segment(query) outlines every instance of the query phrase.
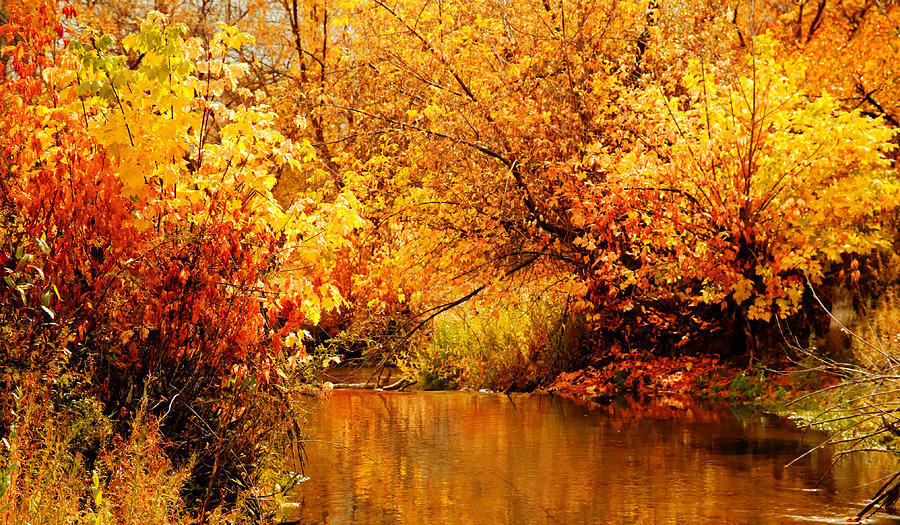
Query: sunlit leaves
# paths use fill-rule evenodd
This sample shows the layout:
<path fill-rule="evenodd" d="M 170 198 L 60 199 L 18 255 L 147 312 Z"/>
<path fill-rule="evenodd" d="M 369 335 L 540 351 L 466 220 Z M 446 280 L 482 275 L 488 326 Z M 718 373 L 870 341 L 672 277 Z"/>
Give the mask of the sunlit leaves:
<path fill-rule="evenodd" d="M 829 95 L 809 95 L 802 90 L 803 68 L 776 56 L 777 43 L 760 37 L 757 41 L 760 52 L 748 59 L 751 73 L 721 86 L 699 60 L 692 63 L 684 82 L 691 94 L 686 111 L 670 105 L 673 124 L 679 126 L 680 136 L 671 153 L 674 162 L 660 164 L 659 182 L 692 197 L 692 203 L 682 203 L 685 223 L 694 222 L 679 235 L 686 239 L 705 239 L 716 248 L 711 252 L 695 253 L 694 272 L 678 268 L 679 280 L 710 278 L 705 283 L 725 292 L 737 304 L 746 308 L 750 319 L 770 320 L 773 313 L 785 317 L 796 312 L 801 303 L 806 277 L 819 284 L 826 267 L 848 253 L 866 254 L 888 246 L 879 226 L 887 210 L 896 206 L 900 190 L 884 152 L 889 151 L 893 131 L 855 112 L 843 111 Z"/>
<path fill-rule="evenodd" d="M 129 195 L 194 207 L 183 214 L 187 223 L 200 224 L 215 214 L 201 205 L 213 194 L 225 199 L 224 216 L 249 212 L 255 231 L 282 224 L 293 262 L 311 275 L 300 284 L 323 291 L 307 303 L 327 305 L 329 279 L 362 312 L 418 312 L 481 287 L 488 289 L 530 255 L 543 278 L 576 278 L 586 283 L 579 304 L 630 322 L 654 327 L 663 334 L 683 323 L 704 327 L 795 315 L 804 300 L 807 277 L 815 285 L 833 277 L 851 260 L 887 249 L 886 219 L 896 211 L 897 187 L 887 145 L 897 138 L 888 130 L 894 80 L 886 19 L 863 11 L 858 43 L 848 31 L 852 13 L 864 6 L 839 5 L 814 32 L 810 15 L 766 5 L 755 19 L 744 6 L 722 6 L 701 1 L 658 6 L 642 2 L 479 2 L 403 0 L 389 3 L 374 1 L 252 5 L 240 28 L 209 26 L 208 44 L 187 37 L 180 27 L 155 14 L 127 44 L 120 58 L 108 40 L 86 47 L 78 80 L 54 71 L 60 82 L 79 83 L 81 98 L 68 98 L 73 111 L 86 104 L 86 120 L 110 153 L 136 169 L 121 174 Z M 864 92 L 848 85 L 827 86 L 831 77 L 863 81 Z M 873 104 L 884 92 L 886 108 L 879 123 Z M 833 66 L 844 49 L 853 67 Z M 863 57 L 867 41 L 886 52 Z M 271 195 L 294 210 L 282 216 Z M 151 227 L 155 218 L 148 212 L 140 224 Z M 257 28 L 257 42 L 240 31 Z"/>
<path fill-rule="evenodd" d="M 319 321 L 323 312 L 341 309 L 345 300 L 329 280 L 329 268 L 337 264 L 337 255 L 361 223 L 356 211 L 359 204 L 350 192 L 330 202 L 284 211 L 271 192 L 282 170 L 315 171 L 316 152 L 307 141 L 289 141 L 276 128 L 277 114 L 238 86 L 247 66 L 234 60 L 228 53 L 252 42 L 251 36 L 224 25 L 207 46 L 186 35 L 186 28 L 155 12 L 119 46 L 112 37 L 86 34 L 72 40 L 43 75 L 50 89 L 45 99 L 23 103 L 5 119 L 6 148 L 17 153 L 3 184 L 21 190 L 8 196 L 23 207 L 26 223 L 40 215 L 46 228 L 58 228 L 49 239 L 57 258 L 43 268 L 63 304 L 60 322 L 76 323 L 77 312 L 90 311 L 90 321 L 79 321 L 78 339 L 89 329 L 101 340 L 112 326 L 127 328 L 130 335 L 109 351 L 117 371 L 148 366 L 170 368 L 181 362 L 210 369 L 220 367 L 222 377 L 258 374 L 266 379 L 277 362 L 280 338 Z M 56 304 L 43 288 L 36 308 L 53 314 Z M 16 93 L 6 89 L 3 100 L 15 100 Z M 25 290 L 13 274 L 13 288 Z M 33 299 L 22 296 L 30 308 Z"/>

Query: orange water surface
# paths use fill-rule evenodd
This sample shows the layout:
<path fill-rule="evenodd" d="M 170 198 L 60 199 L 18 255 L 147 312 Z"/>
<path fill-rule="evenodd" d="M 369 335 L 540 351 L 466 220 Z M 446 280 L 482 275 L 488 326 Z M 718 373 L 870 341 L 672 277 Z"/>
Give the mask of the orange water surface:
<path fill-rule="evenodd" d="M 387 392 L 340 390 L 310 404 L 305 473 L 309 478 L 293 491 L 282 518 L 300 523 L 359 524 L 575 524 L 586 523 L 683 524 L 731 523 L 738 524 L 837 523 L 858 512 L 881 484 L 877 481 L 895 470 L 897 460 L 887 454 L 849 455 L 832 468 L 834 451 L 821 447 L 787 468 L 785 464 L 813 448 L 824 436 L 801 432 L 790 420 L 725 408 L 711 409 L 670 401 L 579 404 L 563 398 L 539 394 L 506 395 L 468 392 Z M 900 523 L 888 515 L 870 523 Z"/>

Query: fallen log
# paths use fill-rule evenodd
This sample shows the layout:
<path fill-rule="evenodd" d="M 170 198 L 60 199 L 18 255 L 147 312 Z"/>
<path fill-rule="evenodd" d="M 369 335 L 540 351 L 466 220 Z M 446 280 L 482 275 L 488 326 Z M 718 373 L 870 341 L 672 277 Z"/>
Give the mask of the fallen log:
<path fill-rule="evenodd" d="M 374 382 L 352 383 L 336 383 L 332 385 L 332 389 L 376 389 L 386 391 L 400 391 L 416 383 L 417 381 L 402 378 L 395 382 L 387 385 L 381 386 Z"/>

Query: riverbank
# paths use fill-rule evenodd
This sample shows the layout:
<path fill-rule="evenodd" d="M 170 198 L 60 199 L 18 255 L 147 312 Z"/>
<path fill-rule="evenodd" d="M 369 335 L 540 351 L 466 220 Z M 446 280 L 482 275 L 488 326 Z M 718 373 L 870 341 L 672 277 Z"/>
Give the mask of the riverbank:
<path fill-rule="evenodd" d="M 725 360 L 716 355 L 657 356 L 644 352 L 614 348 L 607 355 L 580 370 L 559 374 L 554 381 L 540 390 L 576 399 L 600 401 L 616 396 L 629 395 L 640 397 L 669 397 L 674 396 L 725 401 L 734 404 L 748 403 L 763 406 L 781 405 L 797 397 L 838 383 L 838 376 L 814 368 L 813 359 L 794 362 L 783 359 L 766 362 L 758 361 L 750 366 Z"/>
<path fill-rule="evenodd" d="M 640 400 L 665 400 L 683 405 L 698 401 L 709 401 L 716 404 L 751 405 L 773 412 L 785 413 L 785 405 L 798 398 L 839 384 L 839 376 L 822 368 L 817 358 L 809 357 L 799 361 L 792 361 L 785 358 L 757 361 L 752 365 L 728 360 L 716 355 L 657 356 L 646 352 L 628 351 L 616 347 L 581 369 L 560 373 L 539 387 L 523 389 L 494 389 L 490 383 L 459 384 L 453 381 L 434 382 L 428 380 L 432 371 L 407 368 L 344 365 L 327 369 L 320 376 L 325 389 L 425 390 L 503 392 L 530 392 L 549 393 L 578 401 L 605 403 L 612 399 L 624 397 Z"/>

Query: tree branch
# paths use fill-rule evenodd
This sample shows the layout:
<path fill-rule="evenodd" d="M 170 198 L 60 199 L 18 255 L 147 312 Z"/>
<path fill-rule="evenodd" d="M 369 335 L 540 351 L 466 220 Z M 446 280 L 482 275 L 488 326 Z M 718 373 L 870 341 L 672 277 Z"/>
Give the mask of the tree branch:
<path fill-rule="evenodd" d="M 885 111 L 885 109 L 871 96 L 880 90 L 880 88 L 867 92 L 862 84 L 858 82 L 856 86 L 857 91 L 865 102 L 867 102 L 879 112 L 877 116 L 881 116 L 894 127 L 900 127 L 900 122 Z"/>

